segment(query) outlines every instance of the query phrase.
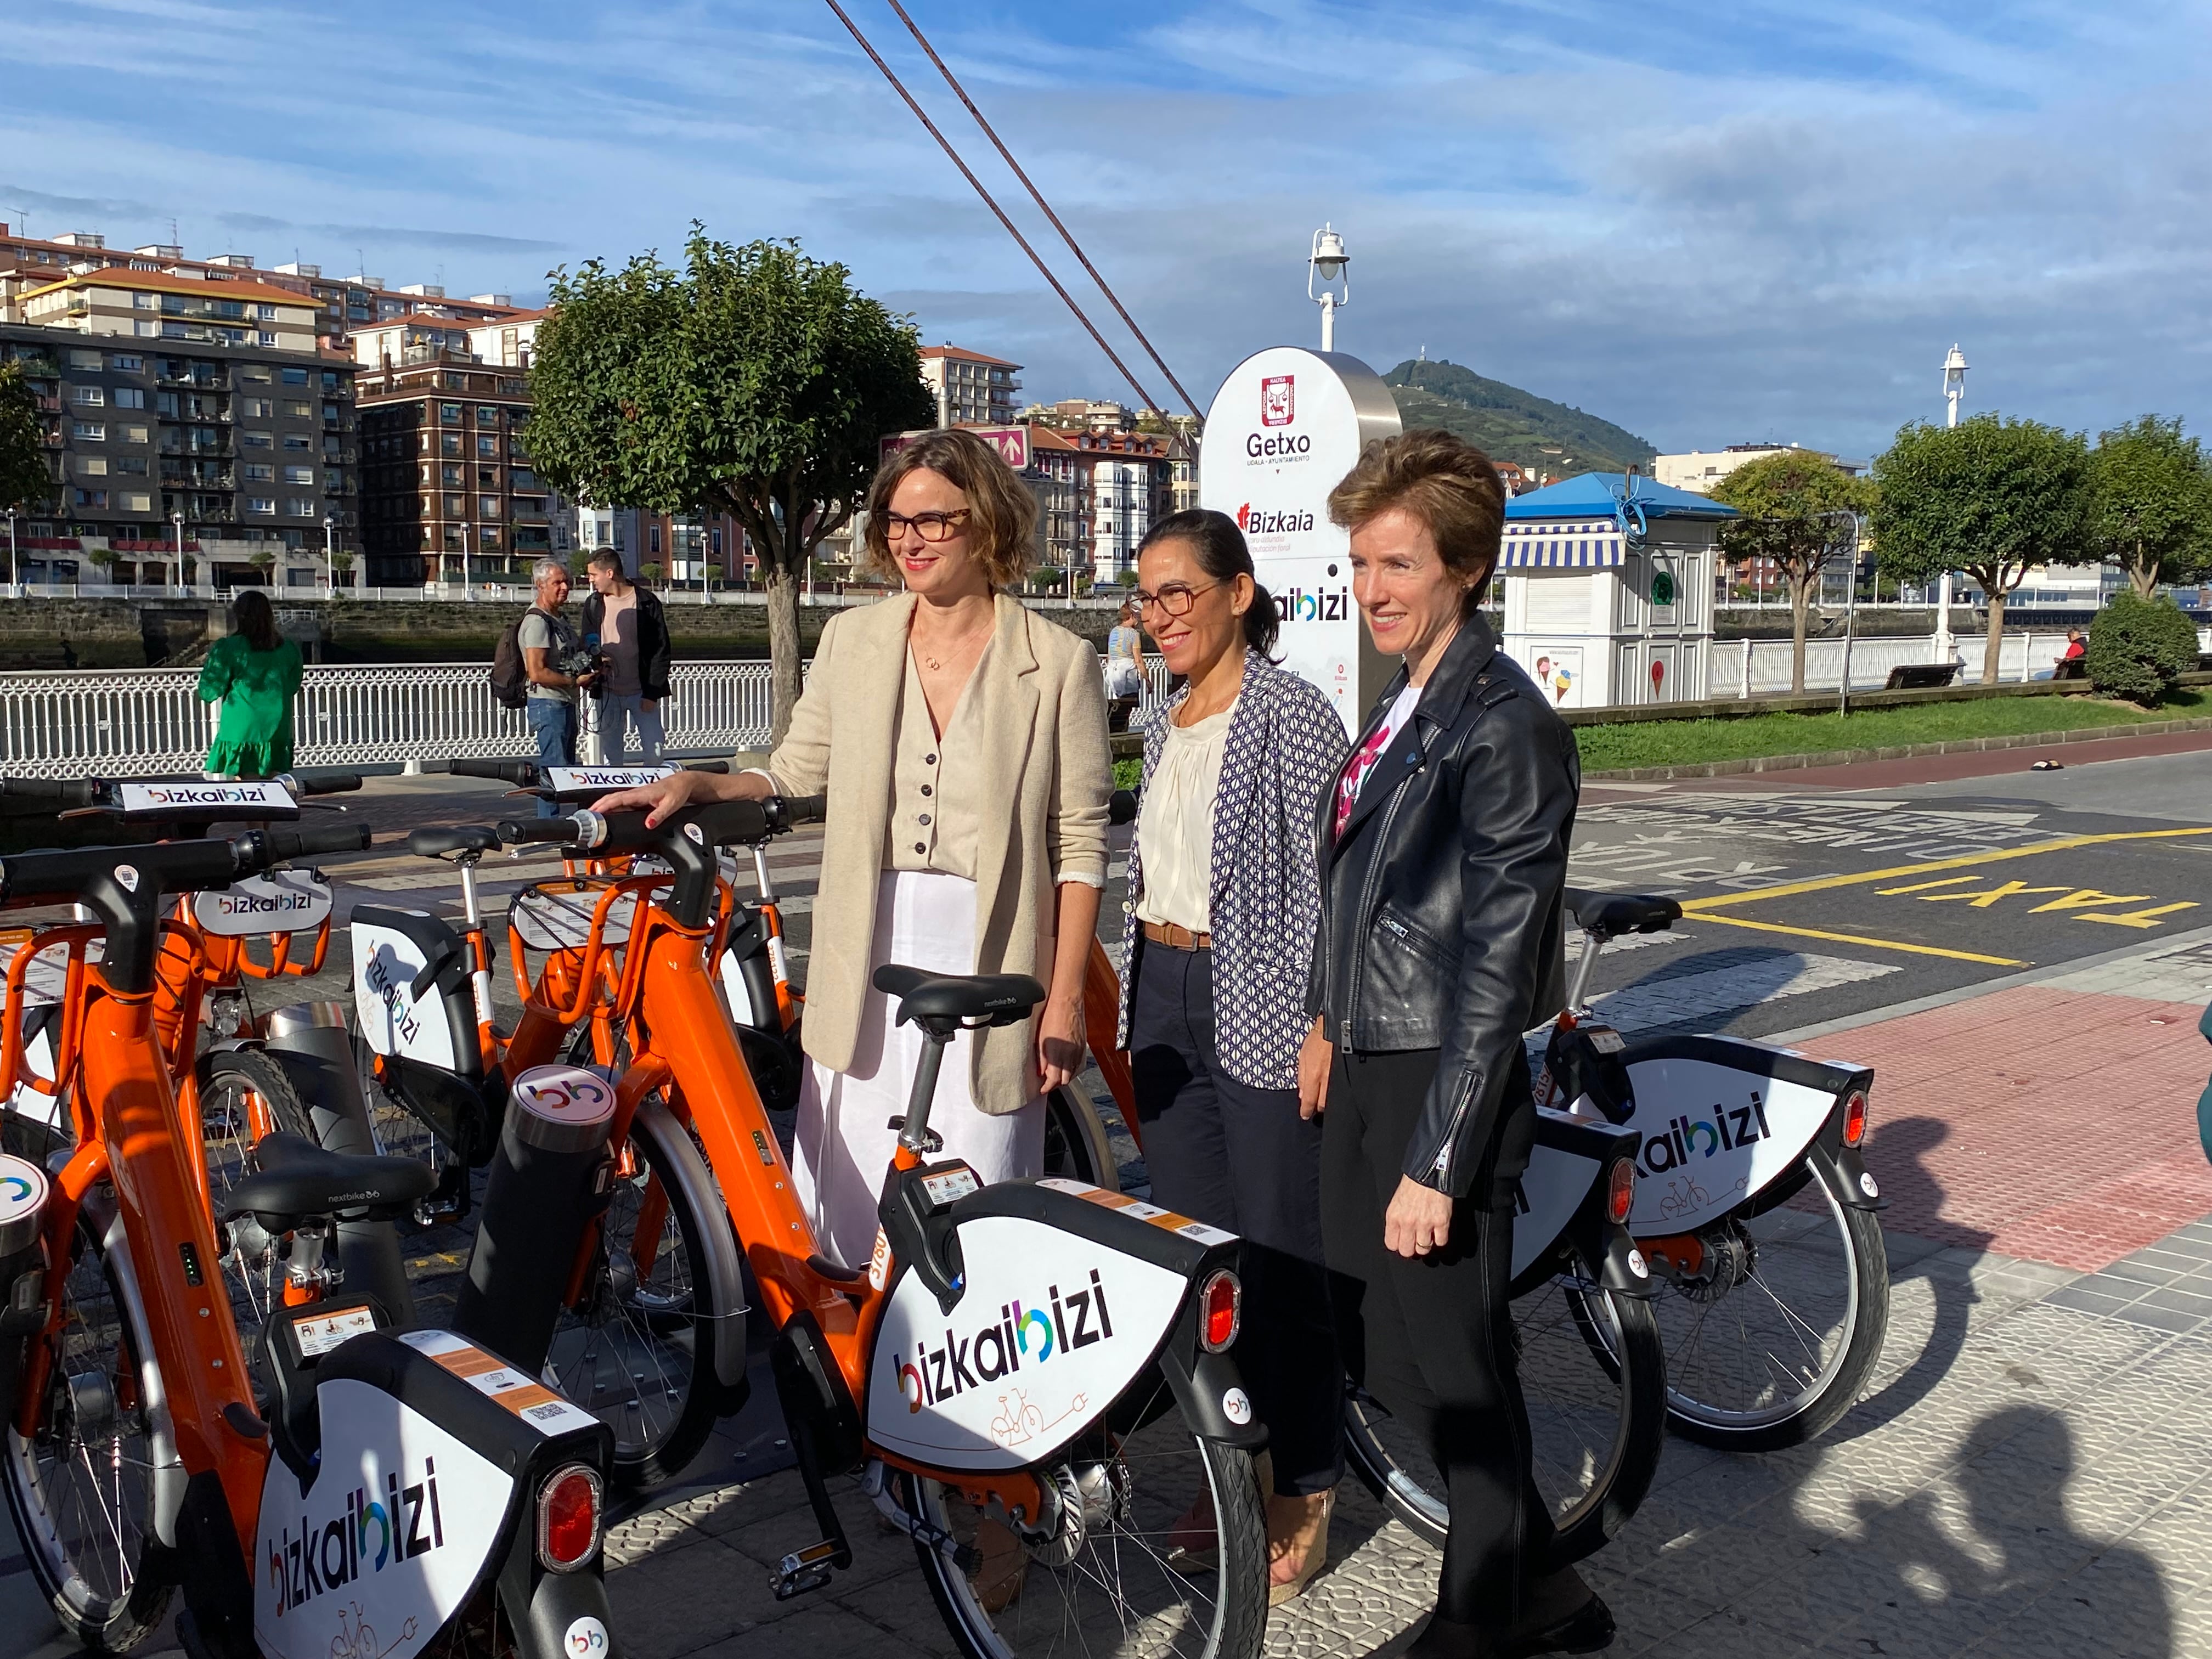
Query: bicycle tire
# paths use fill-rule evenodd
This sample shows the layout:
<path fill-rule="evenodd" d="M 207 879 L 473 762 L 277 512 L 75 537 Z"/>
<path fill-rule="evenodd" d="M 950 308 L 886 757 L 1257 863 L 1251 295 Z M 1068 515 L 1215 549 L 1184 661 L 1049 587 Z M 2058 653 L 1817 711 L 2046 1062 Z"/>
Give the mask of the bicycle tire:
<path fill-rule="evenodd" d="M 1619 1534 L 1648 1494 L 1664 1448 L 1667 1405 L 1663 1351 L 1650 1300 L 1611 1291 L 1578 1253 L 1564 1262 L 1562 1272 L 1515 1303 L 1516 1345 L 1522 1387 L 1528 1405 L 1535 1482 L 1553 1510 L 1554 1532 L 1547 1559 L 1553 1569 L 1586 1559 Z M 1432 1457 L 1370 1395 L 1347 1387 L 1344 1420 L 1347 1460 L 1362 1481 L 1393 1516 L 1431 1545 L 1442 1548 L 1449 1528 L 1449 1501 Z"/>
<path fill-rule="evenodd" d="M 0 1478 L 28 1569 L 64 1632 L 92 1653 L 121 1654 L 139 1643 L 161 1625 L 172 1594 L 172 1576 L 158 1539 L 154 1446 L 175 1446 L 167 1408 L 158 1386 L 149 1389 L 140 1358 L 148 1341 L 143 1315 L 124 1286 L 134 1283 L 121 1218 L 100 1219 L 89 1207 L 80 1212 L 70 1270 L 61 1291 L 69 1309 L 37 1426 L 27 1439 L 9 1423 Z M 79 1481 L 78 1470 L 116 1472 L 112 1489 L 98 1479 Z M 113 1559 L 94 1567 L 90 1552 L 112 1544 Z M 87 1425 L 88 1412 L 100 1415 L 100 1426 Z"/>
<path fill-rule="evenodd" d="M 1655 1273 L 1656 1309 L 1667 1352 L 1669 1427 L 1696 1443 L 1736 1452 L 1765 1452 L 1803 1443 L 1826 1431 L 1856 1403 L 1880 1358 L 1886 1338 L 1889 1292 L 1886 1245 L 1876 1214 L 1844 1201 L 1845 1182 L 1832 1155 L 1816 1146 L 1804 1155 L 1808 1179 L 1796 1198 L 1735 1223 L 1753 1248 L 1744 1280 L 1714 1299 L 1694 1304 L 1665 1273 Z M 1804 1347 L 1803 1332 L 1821 1333 L 1827 1349 L 1800 1390 L 1766 1397 L 1755 1378 L 1775 1378 L 1784 1344 L 1753 1336 L 1738 1319 L 1742 1344 L 1762 1369 L 1710 1358 L 1726 1340 L 1726 1334 L 1709 1346 L 1702 1338 L 1712 1312 L 1742 1294 L 1754 1310 L 1779 1310 L 1776 1328 Z M 1808 1298 L 1841 1268 L 1842 1292 L 1814 1304 Z M 1810 1213 L 1814 1224 L 1791 1233 L 1792 1224 Z M 1816 1246 L 1812 1235 L 1829 1229 L 1833 1237 Z M 1733 1387 L 1723 1372 L 1730 1368 L 1739 1372 Z M 1747 1295 L 1755 1285 L 1764 1300 Z"/>
<path fill-rule="evenodd" d="M 1029 1546 L 1021 1593 L 997 1613 L 989 1612 L 963 1569 L 939 1548 L 918 1538 L 916 1547 L 925 1578 L 957 1650 L 969 1659 L 1042 1659 L 1042 1656 L 1120 1650 L 1197 1659 L 1253 1659 L 1261 1651 L 1267 1620 L 1268 1565 L 1264 1513 L 1250 1454 L 1206 1439 L 1184 1415 L 1156 1370 L 1038 1477 L 1119 1483 L 1098 1526 L 1054 1535 L 1045 1554 Z M 898 1476 L 908 1513 L 971 1546 L 977 1530 L 975 1514 L 942 1484 L 915 1474 Z M 1169 1528 L 1200 1490 L 1212 1497 L 1218 1565 L 1203 1567 L 1168 1548 Z M 1216 1593 L 1204 1597 L 1198 1587 L 1210 1578 Z M 1109 1431 L 1109 1423 L 1127 1425 L 1127 1433 Z"/>
<path fill-rule="evenodd" d="M 1095 1107 L 1070 1085 L 1061 1085 L 1046 1095 L 1042 1176 L 1078 1181 L 1112 1191 L 1120 1190 L 1119 1173 L 1114 1164 L 1104 1126 Z"/>
<path fill-rule="evenodd" d="M 701 1291 L 708 1280 L 702 1229 L 720 1218 L 695 1214 L 681 1182 L 659 1181 L 654 1174 L 678 1154 L 661 1144 L 662 1126 L 643 1115 L 633 1121 L 629 1145 L 636 1165 L 633 1175 L 617 1177 L 601 1224 L 600 1243 L 581 1298 L 561 1312 L 548 1352 L 545 1376 L 563 1397 L 607 1423 L 615 1437 L 612 1479 L 625 1491 L 644 1490 L 674 1478 L 698 1455 L 721 1413 L 723 1389 L 713 1372 L 711 1316 Z M 666 1210 L 651 1267 L 642 1278 L 636 1270 L 636 1230 L 647 1193 L 657 1193 Z M 672 1133 L 688 1133 L 669 1118 Z"/>
<path fill-rule="evenodd" d="M 272 1130 L 295 1133 L 320 1144 L 311 1115 L 279 1060 L 258 1048 L 217 1049 L 198 1057 L 195 1071 L 211 1219 L 220 1224 L 226 1193 L 243 1176 L 252 1145 Z M 258 1332 L 280 1296 L 276 1250 L 253 1249 L 266 1234 L 237 1224 L 228 1229 L 228 1246 L 221 1261 L 240 1334 Z"/>

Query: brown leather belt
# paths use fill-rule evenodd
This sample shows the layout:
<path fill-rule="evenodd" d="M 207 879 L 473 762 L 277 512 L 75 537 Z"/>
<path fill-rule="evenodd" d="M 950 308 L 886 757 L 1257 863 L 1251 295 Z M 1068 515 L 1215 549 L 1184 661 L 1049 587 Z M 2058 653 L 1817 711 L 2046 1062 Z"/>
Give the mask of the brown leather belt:
<path fill-rule="evenodd" d="M 1146 921 L 1141 924 L 1144 935 L 1148 941 L 1181 951 L 1210 950 L 1211 934 L 1204 932 L 1194 933 L 1178 925 Z"/>

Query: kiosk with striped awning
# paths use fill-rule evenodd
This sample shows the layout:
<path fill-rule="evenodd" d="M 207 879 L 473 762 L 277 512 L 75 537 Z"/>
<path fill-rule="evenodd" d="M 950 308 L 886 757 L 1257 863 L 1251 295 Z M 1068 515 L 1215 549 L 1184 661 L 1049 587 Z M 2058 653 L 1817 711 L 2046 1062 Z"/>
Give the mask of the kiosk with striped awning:
<path fill-rule="evenodd" d="M 1506 507 L 1499 567 L 1505 581 L 1504 647 L 1562 707 L 1584 708 L 1699 699 L 1706 695 L 1711 652 L 1715 533 L 1735 509 L 1690 492 L 1633 478 L 1634 500 L 1642 520 L 1620 509 L 1631 481 L 1619 474 L 1591 473 L 1511 499 Z"/>

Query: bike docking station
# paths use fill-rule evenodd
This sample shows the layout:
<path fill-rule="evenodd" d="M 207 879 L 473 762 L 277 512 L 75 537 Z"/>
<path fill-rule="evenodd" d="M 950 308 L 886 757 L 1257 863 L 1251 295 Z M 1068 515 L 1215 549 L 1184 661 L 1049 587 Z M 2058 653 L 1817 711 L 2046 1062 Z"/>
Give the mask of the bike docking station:
<path fill-rule="evenodd" d="M 19 1157 L 0 1153 L 0 1411 L 9 1423 L 15 1420 L 23 1354 L 21 1339 L 44 1327 L 46 1321 L 45 1264 L 40 1243 L 42 1216 L 52 1189 L 47 1176 L 35 1164 Z"/>

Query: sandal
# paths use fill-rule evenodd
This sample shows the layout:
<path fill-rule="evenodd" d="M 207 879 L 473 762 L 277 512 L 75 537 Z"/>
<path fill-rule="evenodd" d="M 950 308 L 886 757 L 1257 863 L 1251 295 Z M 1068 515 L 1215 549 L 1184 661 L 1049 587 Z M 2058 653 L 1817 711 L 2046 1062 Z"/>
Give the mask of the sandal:
<path fill-rule="evenodd" d="M 1295 1533 L 1278 1556 L 1271 1546 L 1268 1605 L 1272 1609 L 1300 1597 L 1310 1580 L 1328 1564 L 1329 1523 L 1334 1504 L 1334 1489 L 1322 1493 L 1317 1516 L 1311 1514 L 1299 1530 L 1310 1524 L 1312 1529 L 1293 1576 L 1286 1580 L 1274 1577 L 1274 1570 L 1291 1557 L 1297 1544 Z"/>

